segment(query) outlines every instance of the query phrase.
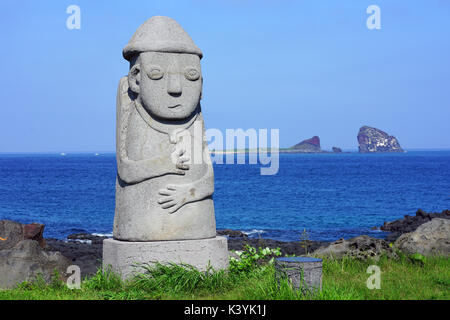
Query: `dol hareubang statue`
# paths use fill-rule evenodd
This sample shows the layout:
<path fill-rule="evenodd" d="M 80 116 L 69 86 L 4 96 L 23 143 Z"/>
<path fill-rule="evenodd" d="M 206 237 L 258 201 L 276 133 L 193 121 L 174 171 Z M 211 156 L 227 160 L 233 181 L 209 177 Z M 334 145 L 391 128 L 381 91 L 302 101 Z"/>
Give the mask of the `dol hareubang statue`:
<path fill-rule="evenodd" d="M 202 77 L 200 63 L 203 54 L 178 23 L 168 17 L 153 17 L 141 25 L 123 51 L 124 58 L 131 62 L 128 77 L 121 78 L 117 98 L 117 125 L 116 148 L 118 172 L 116 191 L 116 208 L 114 226 L 114 238 L 119 240 L 138 241 L 195 239 L 215 237 L 216 233 L 213 199 L 214 179 L 212 166 L 206 143 L 203 119 L 200 106 L 202 87 Z"/>
<path fill-rule="evenodd" d="M 140 26 L 123 51 L 123 55 L 130 63 L 129 75 L 120 80 L 117 98 L 117 113 L 116 152 L 117 162 L 116 203 L 113 238 L 103 241 L 103 265 L 119 273 L 124 279 L 141 270 L 140 265 L 166 262 L 188 264 L 200 270 L 227 268 L 228 262 L 227 238 L 216 235 L 213 198 L 214 184 L 213 168 L 206 143 L 204 125 L 200 105 L 202 89 L 202 77 L 200 63 L 203 54 L 178 23 L 168 17 L 153 17 Z"/>

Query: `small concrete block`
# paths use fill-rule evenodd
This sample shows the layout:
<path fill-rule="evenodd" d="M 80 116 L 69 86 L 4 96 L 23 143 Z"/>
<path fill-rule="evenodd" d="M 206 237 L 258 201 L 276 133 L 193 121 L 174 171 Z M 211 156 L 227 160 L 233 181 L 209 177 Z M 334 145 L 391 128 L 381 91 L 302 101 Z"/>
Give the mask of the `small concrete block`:
<path fill-rule="evenodd" d="M 215 270 L 226 269 L 229 263 L 227 238 L 222 236 L 218 236 L 213 238 L 194 240 L 161 241 L 141 242 L 120 241 L 113 239 L 106 239 L 103 243 L 103 267 L 111 266 L 112 270 L 121 275 L 123 279 L 130 278 L 136 273 L 140 273 L 144 271 L 140 265 L 145 264 L 166 263 L 187 264 L 196 268 L 201 271 L 205 271 L 209 265 Z"/>
<path fill-rule="evenodd" d="M 310 292 L 321 291 L 322 287 L 322 259 L 307 257 L 285 257 L 281 258 L 277 258 L 275 261 L 276 277 L 278 280 L 283 277 L 287 277 L 291 283 L 292 287 L 297 290 L 302 288 L 302 291 L 309 290 Z"/>

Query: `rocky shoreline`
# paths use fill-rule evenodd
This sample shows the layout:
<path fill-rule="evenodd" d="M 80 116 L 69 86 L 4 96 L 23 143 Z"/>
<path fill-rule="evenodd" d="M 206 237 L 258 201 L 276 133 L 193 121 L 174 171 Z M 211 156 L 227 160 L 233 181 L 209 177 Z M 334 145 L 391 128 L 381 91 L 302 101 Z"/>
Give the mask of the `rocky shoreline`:
<path fill-rule="evenodd" d="M 338 256 L 340 251 L 354 250 L 358 256 L 368 251 L 374 251 L 368 255 L 378 255 L 381 251 L 392 254 L 388 243 L 393 242 L 403 234 L 411 232 L 415 230 L 421 225 L 435 218 L 450 219 L 450 210 L 445 210 L 440 213 L 427 213 L 419 209 L 414 217 L 407 215 L 402 219 L 384 223 L 379 229 L 391 232 L 385 240 L 381 239 L 375 239 L 364 235 L 347 240 L 340 239 L 333 242 L 317 241 L 292 241 L 288 242 L 262 238 L 250 238 L 244 233 L 240 231 L 227 229 L 217 231 L 217 235 L 227 236 L 228 240 L 228 250 L 242 250 L 245 244 L 255 247 L 261 247 L 280 248 L 282 254 L 293 255 L 302 255 L 316 251 L 326 254 L 332 249 Z M 102 243 L 106 236 L 99 236 L 90 234 L 80 233 L 67 236 L 67 241 L 55 239 L 46 239 L 47 246 L 46 250 L 62 252 L 61 254 L 80 267 L 83 275 L 91 275 L 100 267 L 102 258 Z"/>
<path fill-rule="evenodd" d="M 419 208 L 414 216 L 405 215 L 403 219 L 399 219 L 391 222 L 385 222 L 380 228 L 381 230 L 390 232 L 387 236 L 385 240 L 389 242 L 393 242 L 397 240 L 402 234 L 412 232 L 416 230 L 419 226 L 425 223 L 430 221 L 435 218 L 450 219 L 450 210 L 445 210 L 440 213 L 428 213 Z"/>
<path fill-rule="evenodd" d="M 46 239 L 46 246 L 45 250 L 52 251 L 57 251 L 70 260 L 74 264 L 79 266 L 81 270 L 82 276 L 91 275 L 95 273 L 101 264 L 102 258 L 103 240 L 109 237 L 82 233 L 68 235 L 67 240 L 52 239 L 52 238 Z M 270 239 L 261 238 L 257 239 L 248 237 L 245 233 L 235 230 L 226 229 L 217 231 L 217 235 L 227 236 L 228 240 L 228 250 L 242 250 L 246 244 L 255 247 L 262 247 L 279 248 L 283 254 L 294 255 L 303 255 L 311 252 L 319 248 L 328 244 L 328 242 L 314 241 L 308 241 L 304 242 L 298 241 L 287 242 Z"/>
<path fill-rule="evenodd" d="M 395 257 L 396 255 L 390 243 L 395 241 L 395 245 L 411 250 L 415 250 L 418 245 L 416 240 L 424 238 L 417 251 L 426 254 L 436 248 L 448 255 L 450 254 L 450 210 L 445 210 L 439 213 L 427 213 L 419 209 L 413 217 L 408 215 L 401 219 L 383 224 L 379 229 L 391 232 L 386 239 L 377 239 L 364 235 L 345 240 L 340 239 L 333 242 L 315 241 L 292 241 L 288 242 L 262 238 L 249 238 L 245 233 L 235 230 L 218 230 L 216 234 L 228 237 L 228 250 L 242 250 L 246 244 L 256 247 L 280 248 L 283 255 L 302 255 L 314 252 L 315 255 L 332 255 L 338 257 L 345 255 L 350 255 L 359 258 L 376 257 L 382 253 Z M 0 223 L 2 234 L 8 234 L 8 240 L 0 242 L 0 255 L 7 256 L 26 253 L 32 270 L 36 254 L 40 256 L 40 260 L 50 261 L 48 256 L 56 253 L 60 255 L 61 265 L 73 264 L 80 267 L 82 277 L 93 275 L 101 265 L 102 260 L 103 240 L 109 237 L 83 233 L 69 235 L 66 240 L 43 238 L 43 225 L 38 224 L 24 225 L 3 219 Z M 7 271 L 8 263 L 4 267 L 0 262 L 0 271 Z M 27 250 L 19 252 L 17 248 L 22 247 L 25 242 Z M 420 234 L 421 229 L 427 230 L 428 234 Z M 33 242 L 37 245 L 30 247 Z M 419 231 L 419 236 L 414 234 Z M 435 226 L 433 230 L 433 222 Z"/>

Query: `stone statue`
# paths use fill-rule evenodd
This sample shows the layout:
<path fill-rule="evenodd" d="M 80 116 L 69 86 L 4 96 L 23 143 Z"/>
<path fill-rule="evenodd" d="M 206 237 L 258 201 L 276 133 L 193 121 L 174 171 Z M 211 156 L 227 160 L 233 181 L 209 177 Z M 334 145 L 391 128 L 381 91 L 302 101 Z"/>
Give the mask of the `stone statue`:
<path fill-rule="evenodd" d="M 163 246 L 169 245 L 167 240 L 182 240 L 211 239 L 223 246 L 224 239 L 216 236 L 214 208 L 212 197 L 214 190 L 214 178 L 212 165 L 206 141 L 204 125 L 200 104 L 203 82 L 200 63 L 202 52 L 177 22 L 167 17 L 156 16 L 149 19 L 139 27 L 123 51 L 124 58 L 130 62 L 129 74 L 120 80 L 117 97 L 116 153 L 117 161 L 116 204 L 113 235 L 116 247 L 125 243 L 148 242 L 152 246 L 156 245 L 150 241 L 166 241 Z M 111 242 L 105 242 L 107 256 L 111 257 Z M 106 260 L 114 266 L 117 261 Z M 143 260 L 142 255 L 137 255 L 139 260 Z M 160 261 L 161 257 L 150 257 Z M 161 260 L 169 260 L 174 259 L 165 257 Z M 183 241 L 183 245 L 192 246 Z M 226 265 L 222 262 L 218 266 Z"/>
<path fill-rule="evenodd" d="M 130 61 L 129 76 L 121 79 L 117 100 L 117 163 L 118 171 L 116 193 L 116 209 L 114 227 L 114 238 L 122 240 L 142 241 L 159 240 L 200 239 L 216 236 L 213 199 L 214 183 L 213 169 L 206 143 L 204 126 L 200 103 L 202 88 L 202 79 L 200 61 L 202 54 L 185 31 L 172 19 L 165 17 L 153 17 L 145 22 L 137 31 L 123 51 L 124 58 Z M 200 145 L 201 153 L 195 152 L 194 145 Z M 191 159 L 194 154 L 202 158 L 195 162 Z"/>

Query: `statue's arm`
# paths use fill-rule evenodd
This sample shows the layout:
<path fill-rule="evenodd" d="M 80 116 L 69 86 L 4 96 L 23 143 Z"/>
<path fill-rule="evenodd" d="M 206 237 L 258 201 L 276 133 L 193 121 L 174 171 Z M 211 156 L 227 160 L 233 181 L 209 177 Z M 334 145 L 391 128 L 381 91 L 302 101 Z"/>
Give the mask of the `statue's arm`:
<path fill-rule="evenodd" d="M 203 161 L 206 162 L 207 169 L 204 175 L 199 179 L 187 184 L 170 184 L 166 186 L 166 189 L 158 190 L 161 197 L 158 201 L 162 208 L 167 209 L 169 213 L 173 213 L 186 204 L 189 203 L 202 200 L 210 196 L 214 193 L 214 175 L 212 163 L 206 142 L 204 142 L 203 151 Z"/>
<path fill-rule="evenodd" d="M 154 156 L 148 159 L 135 161 L 128 158 L 126 147 L 126 139 L 129 120 L 129 116 L 131 112 L 131 108 L 134 107 L 132 102 L 128 95 L 128 82 L 127 77 L 123 77 L 120 81 L 118 90 L 117 101 L 116 156 L 118 172 L 119 178 L 128 184 L 133 184 L 141 182 L 145 180 L 171 173 L 183 175 L 186 173 L 182 170 L 177 168 L 170 158 L 166 156 Z"/>
<path fill-rule="evenodd" d="M 207 144 L 203 149 L 203 160 L 207 164 L 207 169 L 204 175 L 199 179 L 191 183 L 191 188 L 194 188 L 196 190 L 195 194 L 191 195 L 190 202 L 198 201 L 210 196 L 214 193 L 214 174 L 213 167 L 210 156 Z"/>
<path fill-rule="evenodd" d="M 133 184 L 137 183 L 156 177 L 171 173 L 183 175 L 185 174 L 183 170 L 178 170 L 166 168 L 167 161 L 171 163 L 170 159 L 162 157 L 155 157 L 148 159 L 136 161 L 126 158 L 122 158 L 118 160 L 118 174 L 121 180 L 122 180 L 128 184 Z"/>

